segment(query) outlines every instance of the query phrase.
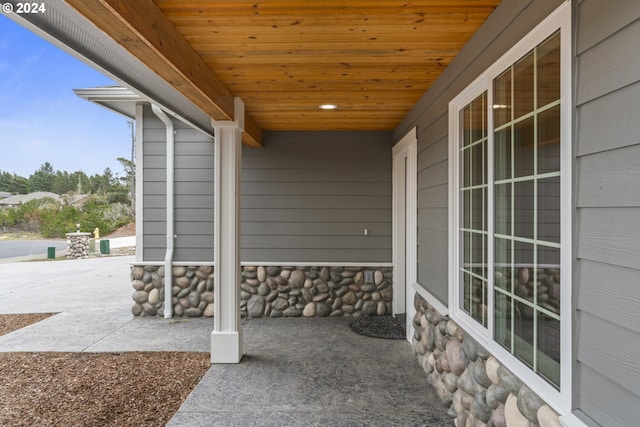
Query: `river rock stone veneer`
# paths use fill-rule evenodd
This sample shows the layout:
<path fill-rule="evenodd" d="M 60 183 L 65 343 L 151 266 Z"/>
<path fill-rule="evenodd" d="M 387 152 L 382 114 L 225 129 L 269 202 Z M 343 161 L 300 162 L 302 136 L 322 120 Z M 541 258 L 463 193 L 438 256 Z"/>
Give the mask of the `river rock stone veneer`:
<path fill-rule="evenodd" d="M 68 259 L 84 259 L 89 258 L 89 244 L 91 233 L 85 232 L 76 232 L 74 233 L 66 233 L 67 242 L 66 257 Z"/>
<path fill-rule="evenodd" d="M 331 267 L 243 266 L 241 270 L 240 308 L 242 317 L 320 317 L 324 316 L 341 317 L 355 317 L 392 314 L 392 267 Z M 214 270 L 212 266 L 173 266 L 172 301 L 174 316 L 209 317 L 214 315 Z M 131 270 L 134 304 L 131 312 L 136 316 L 163 315 L 165 267 L 161 266 L 145 266 L 135 265 Z"/>
<path fill-rule="evenodd" d="M 423 369 L 428 376 L 428 381 L 434 386 L 444 405 L 449 408 L 448 412 L 458 427 L 504 427 L 511 426 L 534 427 L 561 427 L 557 413 L 547 405 L 515 376 L 503 366 L 468 334 L 447 316 L 443 316 L 420 295 L 416 294 L 414 301 L 416 314 L 413 320 L 414 334 L 412 341 L 414 353 Z"/>

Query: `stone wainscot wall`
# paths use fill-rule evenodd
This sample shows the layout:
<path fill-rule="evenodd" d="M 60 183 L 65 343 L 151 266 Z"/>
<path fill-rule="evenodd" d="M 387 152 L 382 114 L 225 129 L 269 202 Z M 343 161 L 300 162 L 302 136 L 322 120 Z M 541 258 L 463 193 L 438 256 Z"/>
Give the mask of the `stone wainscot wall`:
<path fill-rule="evenodd" d="M 245 317 L 312 317 L 316 316 L 355 317 L 391 314 L 393 276 L 391 267 L 345 267 L 243 266 L 241 272 L 241 314 Z M 175 316 L 201 317 L 214 315 L 214 293 L 215 279 L 213 266 L 173 266 L 172 304 Z M 131 312 L 136 316 L 154 316 L 163 314 L 164 300 L 164 280 L 165 270 L 163 266 L 135 265 L 131 270 L 134 304 Z"/>
<path fill-rule="evenodd" d="M 561 427 L 557 413 L 528 388 L 519 379 L 503 366 L 468 334 L 447 316 L 443 316 L 420 295 L 416 294 L 414 301 L 416 312 L 413 322 L 415 329 L 412 341 L 414 353 L 423 369 L 454 420 L 456 426 L 486 427 Z"/>

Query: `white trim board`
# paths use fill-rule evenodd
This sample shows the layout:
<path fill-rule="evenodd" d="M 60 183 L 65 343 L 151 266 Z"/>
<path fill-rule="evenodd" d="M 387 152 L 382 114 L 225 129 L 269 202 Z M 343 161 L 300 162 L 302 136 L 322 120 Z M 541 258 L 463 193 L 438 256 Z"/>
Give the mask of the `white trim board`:
<path fill-rule="evenodd" d="M 267 267 L 271 266 L 286 267 L 356 267 L 387 268 L 393 267 L 393 263 L 369 262 L 257 262 L 249 261 L 247 262 L 241 262 L 241 266 L 263 266 Z M 178 266 L 215 266 L 215 262 L 211 261 L 173 261 L 171 265 Z M 161 261 L 151 261 L 147 262 L 143 261 L 136 261 L 129 264 L 133 266 L 161 266 L 165 263 Z"/>
<path fill-rule="evenodd" d="M 392 207 L 392 253 L 394 273 L 394 285 L 393 314 L 406 313 L 408 318 L 413 314 L 411 305 L 407 308 L 407 299 L 411 284 L 417 280 L 417 128 L 413 127 L 392 149 L 393 163 L 392 178 L 393 182 Z"/>
<path fill-rule="evenodd" d="M 418 282 L 417 282 L 412 285 L 414 290 L 420 295 L 436 310 L 443 316 L 449 316 L 449 308 L 445 305 L 437 298 L 433 294 L 427 290 Z"/>
<path fill-rule="evenodd" d="M 388 262 L 271 262 L 249 261 L 242 261 L 240 266 L 273 266 L 312 267 L 316 266 L 321 267 L 382 267 L 384 268 L 393 267 L 393 264 Z"/>

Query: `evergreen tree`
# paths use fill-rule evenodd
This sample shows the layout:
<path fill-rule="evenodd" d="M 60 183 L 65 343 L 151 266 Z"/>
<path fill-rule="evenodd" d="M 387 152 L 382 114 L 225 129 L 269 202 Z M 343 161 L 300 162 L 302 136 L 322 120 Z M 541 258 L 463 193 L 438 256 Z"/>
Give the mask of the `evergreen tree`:
<path fill-rule="evenodd" d="M 0 170 L 0 191 L 16 194 L 25 194 L 36 191 L 46 191 L 61 195 L 66 194 L 94 194 L 102 196 L 108 202 L 130 203 L 131 197 L 135 197 L 131 188 L 134 178 L 134 166 L 132 162 L 123 158 L 118 158 L 125 170 L 126 177 L 118 177 L 109 167 L 105 168 L 102 174 L 96 174 L 90 177 L 82 171 L 70 173 L 66 171 L 54 171 L 53 167 L 48 161 L 41 165 L 28 179 L 23 177 Z"/>
<path fill-rule="evenodd" d="M 31 186 L 29 181 L 25 178 L 18 175 L 0 171 L 0 191 L 8 192 L 14 194 L 25 194 L 31 192 Z"/>
<path fill-rule="evenodd" d="M 13 174 L 12 185 L 9 191 L 14 194 L 26 194 L 31 192 L 31 188 L 30 183 L 26 178 Z"/>
<path fill-rule="evenodd" d="M 30 181 L 32 191 L 42 191 L 51 192 L 53 188 L 53 184 L 55 179 L 55 173 L 53 167 L 49 162 L 44 162 L 37 171 L 29 177 L 29 183 Z"/>
<path fill-rule="evenodd" d="M 7 192 L 11 192 L 12 185 L 13 179 L 12 175 L 8 172 L 0 171 L 0 191 Z"/>
<path fill-rule="evenodd" d="M 77 182 L 73 183 L 73 177 L 67 171 L 61 172 L 62 171 L 57 171 L 53 181 L 52 192 L 60 195 L 68 193 L 74 191 L 77 185 Z"/>

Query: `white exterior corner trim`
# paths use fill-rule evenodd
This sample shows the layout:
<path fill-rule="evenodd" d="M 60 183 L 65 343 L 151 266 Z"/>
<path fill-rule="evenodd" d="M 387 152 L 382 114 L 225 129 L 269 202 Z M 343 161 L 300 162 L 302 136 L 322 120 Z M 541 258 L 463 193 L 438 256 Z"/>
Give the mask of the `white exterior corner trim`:
<path fill-rule="evenodd" d="M 411 286 L 417 279 L 417 130 L 414 126 L 392 149 L 392 184 L 393 188 L 392 199 L 392 254 L 394 272 L 393 293 L 393 315 L 406 313 L 406 339 L 410 344 L 414 332 L 413 327 L 413 319 L 415 311 Z"/>
<path fill-rule="evenodd" d="M 135 195 L 136 199 L 135 203 L 136 209 L 136 252 L 135 256 L 136 262 L 142 262 L 144 249 L 143 245 L 144 227 L 143 209 L 144 199 L 142 190 L 144 181 L 143 130 L 144 126 L 143 113 L 144 109 L 143 105 L 138 104 L 135 108 L 135 121 L 136 125 L 135 144 L 136 155 L 135 170 L 135 185 L 136 191 Z"/>
<path fill-rule="evenodd" d="M 414 126 L 392 149 L 393 162 L 392 169 L 393 190 L 392 197 L 392 228 L 393 232 L 392 241 L 392 263 L 394 271 L 393 300 L 393 314 L 407 313 L 408 318 L 411 314 L 412 304 L 408 308 L 406 303 L 408 284 L 414 283 L 417 279 L 417 130 Z"/>

